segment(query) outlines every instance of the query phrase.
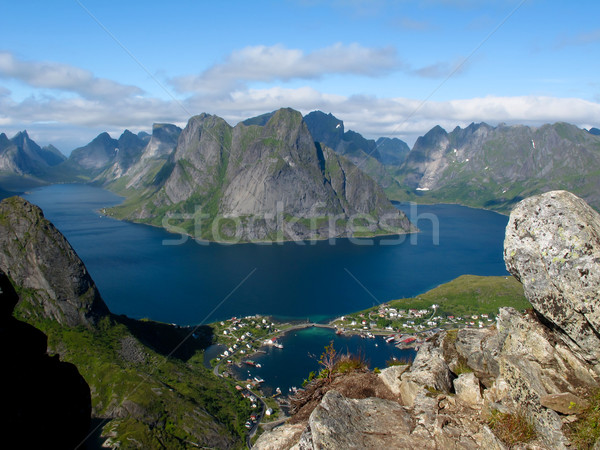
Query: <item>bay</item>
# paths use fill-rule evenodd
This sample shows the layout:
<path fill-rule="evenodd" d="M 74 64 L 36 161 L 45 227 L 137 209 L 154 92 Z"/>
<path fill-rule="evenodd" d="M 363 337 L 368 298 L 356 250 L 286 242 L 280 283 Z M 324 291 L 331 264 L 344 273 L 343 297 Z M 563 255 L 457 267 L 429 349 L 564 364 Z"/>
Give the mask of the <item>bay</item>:
<path fill-rule="evenodd" d="M 502 246 L 507 217 L 493 212 L 454 205 L 398 205 L 421 230 L 417 234 L 361 240 L 340 239 L 299 243 L 290 242 L 267 245 L 249 244 L 230 245 L 216 244 L 202 245 L 190 239 L 180 245 L 168 245 L 181 238 L 161 229 L 112 219 L 99 214 L 99 209 L 120 203 L 121 198 L 105 190 L 87 185 L 65 184 L 38 188 L 25 195 L 28 200 L 42 208 L 45 214 L 67 238 L 84 262 L 98 286 L 104 300 L 113 313 L 184 325 L 212 322 L 232 317 L 258 314 L 271 315 L 279 319 L 322 321 L 393 299 L 416 295 L 463 274 L 488 275 L 503 275 L 507 274 L 502 258 Z"/>
<path fill-rule="evenodd" d="M 237 379 L 244 380 L 259 377 L 266 381 L 261 386 L 262 391 L 267 395 L 272 395 L 278 386 L 284 395 L 293 387 L 301 388 L 303 380 L 307 378 L 312 370 L 317 374 L 323 367 L 318 364 L 319 358 L 324 351 L 325 346 L 332 342 L 336 351 L 340 354 L 360 355 L 371 370 L 378 368 L 382 369 L 386 367 L 386 363 L 394 358 L 403 361 L 413 361 L 416 352 L 412 349 L 398 349 L 392 344 L 387 344 L 382 336 L 377 336 L 373 339 L 367 339 L 361 338 L 357 335 L 347 336 L 338 336 L 331 328 L 309 327 L 287 333 L 277 341 L 283 345 L 282 349 L 271 346 L 261 348 L 267 353 L 251 355 L 252 361 L 261 364 L 260 368 L 243 364 L 240 368 L 234 365 L 231 369 Z"/>

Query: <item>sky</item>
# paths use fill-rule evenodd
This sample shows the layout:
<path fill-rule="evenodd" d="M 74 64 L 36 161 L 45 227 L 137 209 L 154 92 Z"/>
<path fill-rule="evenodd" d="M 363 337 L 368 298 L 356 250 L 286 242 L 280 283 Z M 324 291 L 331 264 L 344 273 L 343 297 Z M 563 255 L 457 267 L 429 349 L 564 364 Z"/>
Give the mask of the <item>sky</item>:
<path fill-rule="evenodd" d="M 437 0 L 407 1 L 359 0 L 187 1 L 33 0 L 24 2 L 2 2 L 0 8 L 0 130 L 10 137 L 24 128 L 40 145 L 53 144 L 66 154 L 107 130 L 115 139 L 125 130 L 150 132 L 153 123 L 168 122 L 184 127 L 190 117 L 204 112 L 221 116 L 231 124 L 283 107 L 291 107 L 305 114 L 316 109 L 335 115 L 349 128 L 369 138 L 397 137 L 412 145 L 416 138 L 438 124 L 448 130 L 474 122 L 538 125 L 563 121 L 587 128 L 600 125 L 600 2 L 589 0 L 574 2 L 546 0 Z"/>

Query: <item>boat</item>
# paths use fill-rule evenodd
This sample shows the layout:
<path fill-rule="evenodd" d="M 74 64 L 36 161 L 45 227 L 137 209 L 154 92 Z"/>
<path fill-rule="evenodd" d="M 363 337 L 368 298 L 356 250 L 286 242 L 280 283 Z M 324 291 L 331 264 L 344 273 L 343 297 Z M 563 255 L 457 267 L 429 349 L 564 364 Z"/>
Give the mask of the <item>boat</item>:
<path fill-rule="evenodd" d="M 279 343 L 275 343 L 273 344 L 276 348 L 283 349 L 283 345 Z"/>
<path fill-rule="evenodd" d="M 256 376 L 255 375 L 254 380 L 258 383 L 263 383 L 264 381 L 265 380 L 260 377 Z"/>
<path fill-rule="evenodd" d="M 256 363 L 252 360 L 248 360 L 244 361 L 245 363 L 246 364 L 251 366 L 256 367 Z"/>
<path fill-rule="evenodd" d="M 255 367 L 257 368 L 261 368 L 263 366 L 259 363 L 255 363 Z"/>
<path fill-rule="evenodd" d="M 395 337 L 391 336 L 393 337 L 389 337 L 385 339 L 386 343 L 390 343 L 394 341 L 395 339 Z"/>

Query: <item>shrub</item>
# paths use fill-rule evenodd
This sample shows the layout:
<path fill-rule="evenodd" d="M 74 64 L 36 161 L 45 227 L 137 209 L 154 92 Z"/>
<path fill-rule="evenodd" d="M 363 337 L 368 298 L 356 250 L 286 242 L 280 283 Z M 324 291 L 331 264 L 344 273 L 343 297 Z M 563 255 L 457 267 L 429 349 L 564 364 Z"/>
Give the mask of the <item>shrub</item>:
<path fill-rule="evenodd" d="M 575 448 L 586 449 L 591 449 L 600 438 L 600 388 L 587 397 L 590 406 L 580 415 L 578 420 L 570 425 L 568 431 L 569 436 Z"/>
<path fill-rule="evenodd" d="M 497 410 L 492 410 L 489 418 L 487 422 L 493 432 L 499 439 L 510 447 L 514 446 L 515 444 L 528 442 L 536 438 L 537 434 L 533 425 L 523 412 L 519 411 L 514 413 L 503 413 Z"/>

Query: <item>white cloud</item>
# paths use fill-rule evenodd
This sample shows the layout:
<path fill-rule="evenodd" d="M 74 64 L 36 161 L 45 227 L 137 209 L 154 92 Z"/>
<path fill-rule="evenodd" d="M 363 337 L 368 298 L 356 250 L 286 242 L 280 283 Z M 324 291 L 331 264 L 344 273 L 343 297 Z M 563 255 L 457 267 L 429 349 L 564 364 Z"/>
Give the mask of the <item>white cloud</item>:
<path fill-rule="evenodd" d="M 40 143 L 53 143 L 67 151 L 90 140 L 103 130 L 149 130 L 153 122 L 169 122 L 184 126 L 190 116 L 204 112 L 219 115 L 233 125 L 244 119 L 283 107 L 291 107 L 306 113 L 318 109 L 331 113 L 344 121 L 347 129 L 351 129 L 368 137 L 397 136 L 412 144 L 416 138 L 439 124 L 448 130 L 474 122 L 484 121 L 494 125 L 501 122 L 537 125 L 559 121 L 571 122 L 581 127 L 600 126 L 600 104 L 576 98 L 561 98 L 534 96 L 504 97 L 493 96 L 435 102 L 431 101 L 423 103 L 418 99 L 402 98 L 382 98 L 365 95 L 336 95 L 320 91 L 309 85 L 297 88 L 277 86 L 260 89 L 238 88 L 219 95 L 207 95 L 197 93 L 180 102 L 129 94 L 139 90 L 108 80 L 103 80 L 84 70 L 56 63 L 20 62 L 5 53 L 0 53 L 0 73 L 23 80 L 36 87 L 29 97 L 19 101 L 7 88 L 0 87 L 0 130 L 10 134 L 26 128 L 37 136 L 49 136 Z M 324 64 L 329 71 L 353 70 L 359 59 L 344 62 L 328 56 L 349 51 L 347 46 L 341 50 L 335 46 L 309 55 L 281 48 L 266 50 L 280 52 L 290 60 L 282 65 L 276 76 L 282 78 L 293 75 L 292 61 L 298 61 L 306 78 L 324 73 L 316 69 Z M 260 67 L 245 79 L 257 79 L 264 75 L 265 67 Z M 50 76 L 37 78 L 33 68 L 51 67 L 45 72 Z M 60 91 L 68 89 L 77 95 L 61 96 Z M 124 95 L 111 95 L 120 87 L 124 89 Z M 259 58 L 263 51 L 257 51 L 255 60 Z M 107 88 L 112 94 L 101 95 Z M 52 136 L 59 138 L 60 142 L 53 142 Z M 272 64 L 270 57 L 265 60 Z"/>
<path fill-rule="evenodd" d="M 297 79 L 317 79 L 329 74 L 348 74 L 370 76 L 378 76 L 400 68 L 402 64 L 397 57 L 395 49 L 390 47 L 382 48 L 369 48 L 356 44 L 344 45 L 339 43 L 307 54 L 298 49 L 288 49 L 281 45 L 267 46 L 252 46 L 237 50 L 228 55 L 223 63 L 214 65 L 197 76 L 188 76 L 175 78 L 171 81 L 179 92 L 219 93 L 242 87 L 248 82 L 259 82 L 286 81 Z"/>
<path fill-rule="evenodd" d="M 91 72 L 70 65 L 53 62 L 38 62 L 26 61 L 18 59 L 10 52 L 0 52 L 0 78 L 13 79 L 23 82 L 34 88 L 44 88 L 72 92 L 87 98 L 120 98 L 133 95 L 138 95 L 143 92 L 137 87 L 124 85 L 111 80 L 95 77 Z"/>

